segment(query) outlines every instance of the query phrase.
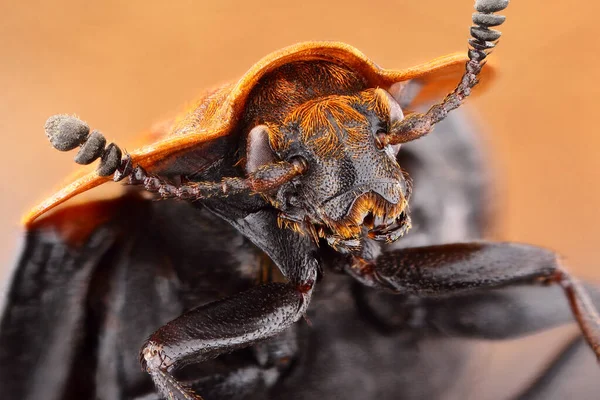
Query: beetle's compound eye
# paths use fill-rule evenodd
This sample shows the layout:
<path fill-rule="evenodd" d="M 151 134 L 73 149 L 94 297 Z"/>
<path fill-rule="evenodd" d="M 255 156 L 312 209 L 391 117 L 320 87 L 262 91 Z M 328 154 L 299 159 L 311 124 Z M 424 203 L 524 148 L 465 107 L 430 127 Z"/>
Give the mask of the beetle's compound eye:
<path fill-rule="evenodd" d="M 375 143 L 380 149 L 384 149 L 387 144 L 387 137 L 389 130 L 392 125 L 401 121 L 405 118 L 401 107 L 392 95 L 388 91 L 381 89 L 377 89 L 386 103 L 387 107 L 386 107 L 389 111 L 388 119 L 385 128 L 382 127 L 377 130 L 375 134 Z M 400 148 L 399 144 L 392 147 L 394 154 L 397 154 Z"/>
<path fill-rule="evenodd" d="M 247 173 L 253 173 L 260 167 L 267 164 L 273 163 L 277 158 L 271 148 L 269 140 L 269 128 L 265 125 L 258 125 L 251 130 L 248 135 L 246 169 Z"/>

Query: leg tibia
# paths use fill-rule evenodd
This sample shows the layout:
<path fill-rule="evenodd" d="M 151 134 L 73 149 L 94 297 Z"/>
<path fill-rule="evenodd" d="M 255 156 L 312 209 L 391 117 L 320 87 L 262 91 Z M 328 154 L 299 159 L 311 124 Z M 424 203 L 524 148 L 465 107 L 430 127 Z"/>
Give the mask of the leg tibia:
<path fill-rule="evenodd" d="M 149 372 L 158 388 L 164 396 L 173 396 L 178 399 L 195 399 L 200 398 L 173 378 L 171 369 L 191 363 L 198 363 L 247 346 L 280 333 L 299 319 L 305 312 L 309 302 L 312 288 L 305 290 L 290 284 L 272 283 L 253 288 L 240 294 L 193 309 L 167 324 L 152 334 L 142 349 L 141 355 L 143 368 Z"/>
<path fill-rule="evenodd" d="M 359 263 L 349 271 L 364 283 L 389 289 L 398 293 L 409 294 L 424 298 L 429 297 L 454 296 L 458 294 L 522 284 L 530 285 L 559 284 L 568 300 L 571 310 L 587 341 L 596 354 L 600 358 L 600 318 L 584 288 L 562 268 L 558 256 L 551 251 L 534 246 L 509 243 L 494 243 L 478 242 L 441 245 L 405 249 L 383 254 L 372 263 Z"/>

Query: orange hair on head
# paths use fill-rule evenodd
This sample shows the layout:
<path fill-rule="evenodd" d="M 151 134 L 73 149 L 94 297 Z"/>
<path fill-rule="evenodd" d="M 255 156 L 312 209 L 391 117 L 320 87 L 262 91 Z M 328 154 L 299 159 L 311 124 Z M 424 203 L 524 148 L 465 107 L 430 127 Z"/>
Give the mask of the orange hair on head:
<path fill-rule="evenodd" d="M 309 101 L 296 108 L 286 119 L 285 123 L 298 123 L 303 140 L 314 143 L 317 147 L 316 152 L 322 156 L 331 156 L 337 154 L 340 144 L 340 140 L 341 130 L 351 131 L 359 125 L 368 123 L 367 118 L 353 107 L 356 101 L 356 96 L 344 96 L 335 95 Z"/>

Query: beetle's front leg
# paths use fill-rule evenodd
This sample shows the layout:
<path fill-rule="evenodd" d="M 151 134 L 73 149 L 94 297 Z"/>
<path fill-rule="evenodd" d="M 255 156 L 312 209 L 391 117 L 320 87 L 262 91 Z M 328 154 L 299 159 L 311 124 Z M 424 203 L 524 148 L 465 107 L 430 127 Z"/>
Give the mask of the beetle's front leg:
<path fill-rule="evenodd" d="M 508 243 L 493 243 L 479 242 L 431 246 L 405 249 L 382 254 L 374 262 L 357 262 L 347 270 L 365 284 L 390 289 L 395 292 L 415 295 L 420 297 L 449 295 L 475 289 L 487 289 L 518 284 L 557 284 L 561 286 L 568 299 L 572 312 L 588 343 L 600 359 L 600 318 L 583 287 L 563 269 L 557 255 L 551 251 L 534 246 Z"/>
<path fill-rule="evenodd" d="M 223 217 L 227 217 L 234 226 L 270 257 L 290 283 L 271 283 L 258 286 L 236 295 L 193 309 L 162 327 L 151 336 L 143 347 L 141 353 L 143 366 L 151 375 L 161 394 L 169 399 L 197 399 L 201 398 L 174 378 L 172 372 L 177 367 L 192 363 L 198 363 L 247 346 L 280 333 L 302 317 L 308 306 L 317 277 L 319 265 L 315 253 L 315 246 L 311 239 L 289 230 L 277 229 L 277 214 L 271 210 L 264 210 L 246 215 L 242 218 L 235 218 L 238 212 L 228 202 L 215 202 L 214 206 Z"/>
<path fill-rule="evenodd" d="M 149 337 L 141 352 L 142 367 L 148 372 L 162 395 L 169 399 L 202 399 L 173 377 L 172 372 L 174 368 L 191 363 L 198 363 L 252 344 L 281 332 L 302 317 L 310 301 L 314 280 L 300 284 L 271 283 L 259 286 L 237 295 L 196 308 L 186 313 L 162 327 Z"/>

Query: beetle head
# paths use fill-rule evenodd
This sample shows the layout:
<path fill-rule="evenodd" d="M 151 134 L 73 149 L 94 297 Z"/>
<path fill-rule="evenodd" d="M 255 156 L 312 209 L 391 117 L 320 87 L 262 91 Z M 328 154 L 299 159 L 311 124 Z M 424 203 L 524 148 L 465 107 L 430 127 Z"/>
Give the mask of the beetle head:
<path fill-rule="evenodd" d="M 354 95 L 334 95 L 311 100 L 297 107 L 287 115 L 281 124 L 260 125 L 252 130 L 249 136 L 247 170 L 252 172 L 262 165 L 277 160 L 291 161 L 301 159 L 307 166 L 306 172 L 281 186 L 276 192 L 267 194 L 267 199 L 279 210 L 282 224 L 297 230 L 310 233 L 316 238 L 323 237 L 337 250 L 359 252 L 366 237 L 382 241 L 394 241 L 404 234 L 411 225 L 407 213 L 407 204 L 410 193 L 410 181 L 395 159 L 400 146 L 381 145 L 379 135 L 385 135 L 391 125 L 403 118 L 402 110 L 392 96 L 383 89 L 369 89 Z"/>

